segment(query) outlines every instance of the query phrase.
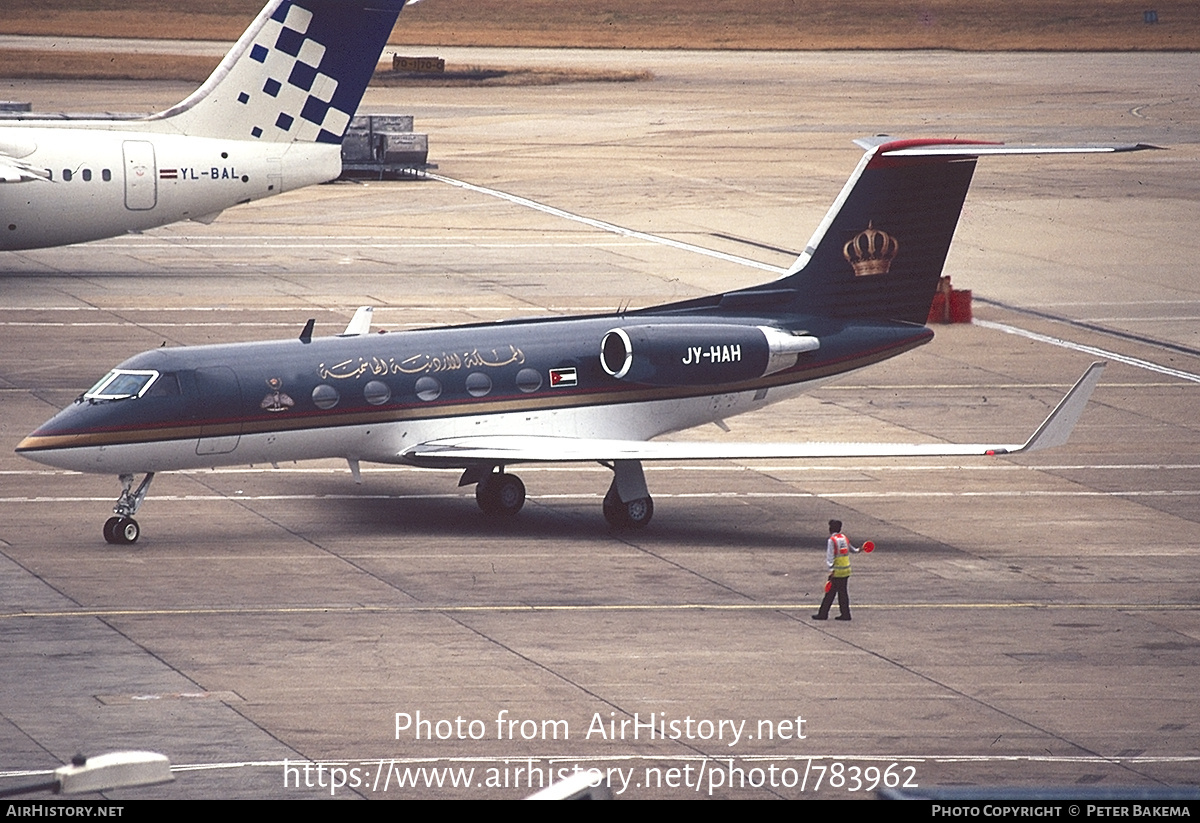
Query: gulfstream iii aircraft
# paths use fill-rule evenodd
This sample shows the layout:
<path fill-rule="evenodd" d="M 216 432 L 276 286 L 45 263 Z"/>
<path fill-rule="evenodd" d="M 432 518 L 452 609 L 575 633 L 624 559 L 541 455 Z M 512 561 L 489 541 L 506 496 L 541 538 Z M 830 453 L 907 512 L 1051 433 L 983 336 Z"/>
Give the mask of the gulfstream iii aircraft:
<path fill-rule="evenodd" d="M 203 85 L 183 101 L 162 113 L 136 119 L 0 119 L 0 250 L 40 248 L 104 238 L 188 219 L 211 222 L 224 208 L 335 178 L 341 173 L 340 144 L 405 0 L 271 0 Z"/>
<path fill-rule="evenodd" d="M 1133 150 L 1140 146 L 1017 147 L 969 142 L 875 138 L 859 142 L 867 152 L 789 274 L 761 286 L 645 309 L 602 315 L 514 321 L 369 335 L 370 308 L 362 308 L 341 336 L 313 340 L 311 319 L 297 340 L 156 349 L 128 359 L 18 445 L 18 454 L 55 467 L 120 476 L 123 490 L 103 533 L 111 543 L 132 543 L 141 531 L 134 517 L 157 471 L 335 457 L 346 459 L 357 481 L 360 461 L 463 469 L 460 485 L 475 484 L 478 504 L 487 513 L 515 515 L 524 504 L 524 485 L 507 467 L 528 462 L 598 461 L 614 472 L 602 509 L 613 526 L 644 527 L 654 511 L 641 466 L 645 460 L 678 459 L 978 455 L 1031 451 L 1065 443 L 1103 368 L 1095 363 L 1027 442 L 1019 444 L 751 444 L 651 442 L 659 435 L 760 408 L 828 378 L 881 361 L 928 342 L 934 334 L 924 325 L 978 156 L 1037 152 Z"/>

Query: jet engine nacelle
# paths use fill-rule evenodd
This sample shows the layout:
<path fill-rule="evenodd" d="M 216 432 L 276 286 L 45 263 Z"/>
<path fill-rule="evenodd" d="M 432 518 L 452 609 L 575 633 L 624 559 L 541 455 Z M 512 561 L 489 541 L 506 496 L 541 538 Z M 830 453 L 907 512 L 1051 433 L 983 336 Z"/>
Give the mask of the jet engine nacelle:
<path fill-rule="evenodd" d="M 670 324 L 634 326 L 612 329 L 601 340 L 600 362 L 605 372 L 616 379 L 658 386 L 691 386 L 723 384 L 755 379 L 795 366 L 801 353 L 819 349 L 819 339 L 808 335 L 797 334 L 766 326 L 706 323 L 702 324 Z"/>

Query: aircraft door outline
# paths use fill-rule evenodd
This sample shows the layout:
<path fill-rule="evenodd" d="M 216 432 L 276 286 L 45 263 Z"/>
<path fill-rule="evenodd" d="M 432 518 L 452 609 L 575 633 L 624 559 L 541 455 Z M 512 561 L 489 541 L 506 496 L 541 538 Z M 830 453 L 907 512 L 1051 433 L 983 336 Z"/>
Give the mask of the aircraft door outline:
<path fill-rule="evenodd" d="M 195 386 L 200 403 L 201 414 L 200 429 L 195 451 L 199 455 L 229 454 L 235 450 L 240 440 L 242 400 L 240 384 L 234 371 L 226 366 L 199 367 L 195 372 Z M 209 411 L 218 413 L 232 408 L 237 416 L 236 431 L 229 433 L 227 424 L 208 420 Z"/>
<path fill-rule="evenodd" d="M 128 210 L 144 211 L 154 209 L 157 203 L 157 170 L 153 142 L 127 139 L 123 144 L 125 189 L 125 205 Z"/>
<path fill-rule="evenodd" d="M 268 191 L 274 193 L 279 193 L 283 192 L 283 163 L 282 156 L 267 157 L 267 170 Z"/>

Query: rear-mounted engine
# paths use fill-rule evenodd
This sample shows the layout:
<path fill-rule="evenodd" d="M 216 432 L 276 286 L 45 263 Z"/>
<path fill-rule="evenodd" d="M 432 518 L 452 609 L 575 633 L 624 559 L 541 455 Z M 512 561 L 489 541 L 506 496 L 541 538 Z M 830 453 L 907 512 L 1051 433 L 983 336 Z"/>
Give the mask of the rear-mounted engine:
<path fill-rule="evenodd" d="M 729 324 L 661 324 L 617 328 L 606 333 L 601 342 L 600 361 L 605 372 L 615 378 L 631 382 L 662 386 L 694 386 L 733 383 L 755 379 L 796 366 L 801 354 L 819 349 L 819 339 L 806 334 L 789 332 L 771 327 Z"/>

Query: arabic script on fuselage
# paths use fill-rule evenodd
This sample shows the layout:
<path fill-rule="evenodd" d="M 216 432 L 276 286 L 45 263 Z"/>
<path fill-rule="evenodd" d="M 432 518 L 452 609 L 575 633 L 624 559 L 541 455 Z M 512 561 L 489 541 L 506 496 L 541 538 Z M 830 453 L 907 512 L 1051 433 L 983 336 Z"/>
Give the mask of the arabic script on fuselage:
<path fill-rule="evenodd" d="M 400 374 L 412 375 L 444 372 L 475 368 L 497 368 L 525 362 L 525 356 L 521 349 L 511 345 L 504 349 L 494 349 L 481 353 L 477 348 L 467 352 L 443 352 L 437 355 L 422 353 L 399 360 L 395 358 L 365 357 L 351 358 L 329 366 L 324 363 L 319 364 L 317 371 L 320 379 L 354 379 L 364 375 L 381 376 Z"/>

